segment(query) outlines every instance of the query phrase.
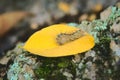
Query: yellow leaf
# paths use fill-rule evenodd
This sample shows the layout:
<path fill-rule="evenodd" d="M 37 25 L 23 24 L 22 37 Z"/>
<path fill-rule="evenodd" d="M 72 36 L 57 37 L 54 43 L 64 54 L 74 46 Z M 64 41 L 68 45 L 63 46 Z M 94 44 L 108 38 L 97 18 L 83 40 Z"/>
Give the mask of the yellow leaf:
<path fill-rule="evenodd" d="M 57 57 L 64 56 L 73 55 L 84 52 L 90 49 L 94 46 L 94 39 L 90 34 L 86 33 L 85 34 L 85 35 L 79 38 L 74 40 L 61 45 L 58 42 L 57 44 L 57 39 L 55 38 L 57 38 L 59 34 L 64 33 L 72 33 L 78 30 L 79 30 L 79 29 L 75 27 L 69 26 L 66 24 L 55 24 L 57 25 L 53 25 L 45 28 L 41 30 L 34 33 L 28 40 L 24 46 L 24 50 L 25 49 L 30 52 L 37 55 L 48 57 Z"/>

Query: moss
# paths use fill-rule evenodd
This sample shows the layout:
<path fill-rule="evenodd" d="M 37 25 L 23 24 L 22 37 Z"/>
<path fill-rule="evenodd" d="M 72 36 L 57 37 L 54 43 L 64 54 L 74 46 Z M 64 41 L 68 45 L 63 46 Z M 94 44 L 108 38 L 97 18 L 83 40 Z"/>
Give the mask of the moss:
<path fill-rule="evenodd" d="M 70 65 L 66 62 L 60 62 L 59 64 L 58 62 L 58 67 L 63 68 L 69 67 L 67 66 Z"/>
<path fill-rule="evenodd" d="M 69 70 L 70 73 L 75 74 L 76 66 L 76 64 L 75 64 L 71 61 L 72 57 L 66 57 L 52 58 L 39 57 L 40 60 L 42 64 L 39 68 L 38 66 L 38 69 L 35 70 L 35 74 L 36 74 L 38 78 L 46 78 L 44 79 L 49 80 L 49 78 L 50 76 L 52 80 L 54 80 L 55 77 L 57 80 L 66 80 L 66 78 L 63 74 L 63 73 L 66 69 Z"/>
<path fill-rule="evenodd" d="M 50 75 L 51 71 L 48 67 L 43 67 L 45 68 L 41 67 L 35 70 L 36 75 L 40 78 L 44 78 L 49 75 Z"/>

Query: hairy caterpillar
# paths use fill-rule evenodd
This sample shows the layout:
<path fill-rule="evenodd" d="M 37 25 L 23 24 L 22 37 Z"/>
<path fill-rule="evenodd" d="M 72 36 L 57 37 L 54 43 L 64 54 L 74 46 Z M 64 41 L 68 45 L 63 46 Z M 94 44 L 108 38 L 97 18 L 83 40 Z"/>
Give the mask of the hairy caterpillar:
<path fill-rule="evenodd" d="M 84 32 L 85 34 L 85 32 L 79 29 L 79 30 L 76 31 L 72 33 L 68 34 L 66 33 L 62 33 L 58 35 L 56 39 L 58 44 L 61 45 L 66 43 L 69 42 L 73 41 L 85 35 Z"/>

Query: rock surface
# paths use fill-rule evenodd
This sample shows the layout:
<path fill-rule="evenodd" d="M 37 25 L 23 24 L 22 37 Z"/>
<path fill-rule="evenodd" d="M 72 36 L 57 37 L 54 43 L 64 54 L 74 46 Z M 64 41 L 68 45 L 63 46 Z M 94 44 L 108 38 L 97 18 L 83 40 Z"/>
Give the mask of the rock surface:
<path fill-rule="evenodd" d="M 120 64 L 120 37 L 116 34 L 120 34 L 120 32 L 113 28 L 113 26 L 117 26 L 116 23 L 120 24 L 119 23 L 119 22 L 120 21 L 116 22 L 120 16 L 120 8 L 118 3 L 117 6 L 114 6 L 110 7 L 104 11 L 102 12 L 101 17 L 99 20 L 95 20 L 91 22 L 85 21 L 84 21 L 80 24 L 67 24 L 69 25 L 73 25 L 86 31 L 92 35 L 94 36 L 96 43 L 95 47 L 93 49 L 81 54 L 79 54 L 80 61 L 78 61 L 76 62 L 73 56 L 64 57 L 54 58 L 49 58 L 33 55 L 28 52 L 23 50 L 17 44 L 17 48 L 20 50 L 15 50 L 11 51 L 11 56 L 13 52 L 15 54 L 11 58 L 13 62 L 14 63 L 10 63 L 9 68 L 7 72 L 7 76 L 8 80 L 119 80 L 120 72 L 120 68 L 119 70 Z M 113 29 L 114 31 L 114 33 L 110 30 Z M 106 15 L 108 15 L 104 18 L 102 18 Z"/>

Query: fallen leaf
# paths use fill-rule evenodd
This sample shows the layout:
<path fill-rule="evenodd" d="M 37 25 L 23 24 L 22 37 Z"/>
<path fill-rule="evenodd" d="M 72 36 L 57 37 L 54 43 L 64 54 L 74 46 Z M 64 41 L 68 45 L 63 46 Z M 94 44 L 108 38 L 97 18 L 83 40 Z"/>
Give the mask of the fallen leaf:
<path fill-rule="evenodd" d="M 99 3 L 99 4 L 94 5 L 93 9 L 91 9 L 95 12 L 98 12 L 102 10 L 103 6 L 103 5 Z"/>
<path fill-rule="evenodd" d="M 96 14 L 91 14 L 88 18 L 89 21 L 91 21 L 95 19 L 96 19 Z"/>
<path fill-rule="evenodd" d="M 58 5 L 59 9 L 66 13 L 69 13 L 70 9 L 70 5 L 64 2 L 60 2 Z"/>
<path fill-rule="evenodd" d="M 29 13 L 24 11 L 17 11 L 13 12 L 8 12 L 0 15 L 0 38 L 2 36 L 12 28 L 14 27 L 12 26 L 15 26 L 18 22 L 24 18 L 29 15 Z"/>

